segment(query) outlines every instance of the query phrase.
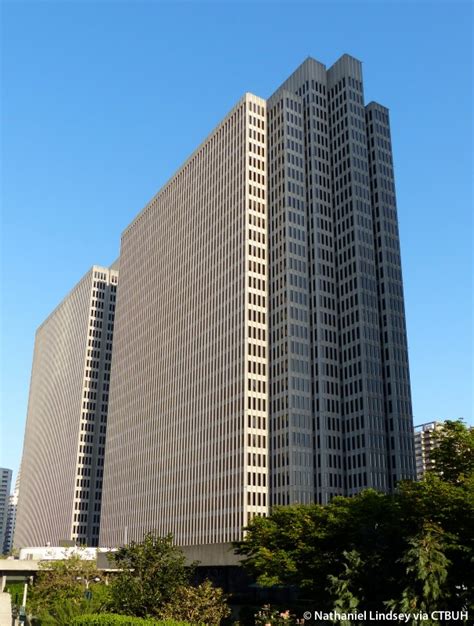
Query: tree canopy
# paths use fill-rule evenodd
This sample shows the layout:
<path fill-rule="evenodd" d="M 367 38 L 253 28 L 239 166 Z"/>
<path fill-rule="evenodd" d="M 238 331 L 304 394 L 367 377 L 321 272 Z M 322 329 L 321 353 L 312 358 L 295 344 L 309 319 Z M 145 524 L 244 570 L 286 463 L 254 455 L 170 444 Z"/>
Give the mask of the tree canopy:
<path fill-rule="evenodd" d="M 434 431 L 433 435 L 435 446 L 431 452 L 431 457 L 434 462 L 433 472 L 445 481 L 454 484 L 462 484 L 466 479 L 474 474 L 474 428 L 467 427 L 462 420 L 451 421 L 447 420 L 443 425 L 441 429 Z"/>
<path fill-rule="evenodd" d="M 34 615 L 43 624 L 51 624 L 68 626 L 74 617 L 83 613 L 102 610 L 108 604 L 108 589 L 102 584 L 98 584 L 102 574 L 97 570 L 95 561 L 84 560 L 75 555 L 63 560 L 43 562 L 28 596 L 28 612 Z"/>
<path fill-rule="evenodd" d="M 183 550 L 173 545 L 173 535 L 162 537 L 150 531 L 141 542 L 132 542 L 113 553 L 112 558 L 121 571 L 113 577 L 111 584 L 111 607 L 115 612 L 140 617 L 152 617 L 161 619 L 186 621 L 195 624 L 217 624 L 230 613 L 226 603 L 226 599 L 221 589 L 214 587 L 208 580 L 196 587 L 190 584 L 196 563 L 187 567 Z"/>
<path fill-rule="evenodd" d="M 435 470 L 419 482 L 402 482 L 394 495 L 367 490 L 352 498 L 336 497 L 327 505 L 299 505 L 274 508 L 268 518 L 255 517 L 249 525 L 246 539 L 235 546 L 237 553 L 244 557 L 243 564 L 262 586 L 280 585 L 298 588 L 301 598 L 311 599 L 311 605 L 326 611 L 357 608 L 384 611 L 387 607 L 410 608 L 440 607 L 447 610 L 473 610 L 474 568 L 474 540 L 473 531 L 474 509 L 474 448 L 472 444 L 473 431 L 460 422 L 448 423 L 445 434 L 440 437 Z"/>
<path fill-rule="evenodd" d="M 112 605 L 116 612 L 132 615 L 139 617 L 156 616 L 163 605 L 170 602 L 179 587 L 188 585 L 192 572 L 192 568 L 186 566 L 184 553 L 177 547 L 173 545 L 172 534 L 162 537 L 150 531 L 141 542 L 131 542 L 110 556 L 121 571 L 111 583 Z"/>

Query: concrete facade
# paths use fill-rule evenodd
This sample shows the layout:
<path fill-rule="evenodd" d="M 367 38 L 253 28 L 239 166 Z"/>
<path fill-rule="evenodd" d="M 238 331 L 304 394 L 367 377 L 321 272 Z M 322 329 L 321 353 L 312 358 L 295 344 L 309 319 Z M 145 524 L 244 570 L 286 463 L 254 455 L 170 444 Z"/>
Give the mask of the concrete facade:
<path fill-rule="evenodd" d="M 0 592 L 0 626 L 11 626 L 12 622 L 12 615 L 11 598 L 10 594 L 6 593 Z"/>
<path fill-rule="evenodd" d="M 266 102 L 247 93 L 212 133 L 123 233 L 120 257 L 120 281 L 113 360 L 109 424 L 104 477 L 104 495 L 100 543 L 111 547 L 130 539 L 138 540 L 151 528 L 163 534 L 171 532 L 180 546 L 230 542 L 241 538 L 243 528 L 252 516 L 268 512 L 267 328 L 266 303 L 267 282 L 266 229 Z"/>
<path fill-rule="evenodd" d="M 14 543 L 15 547 L 57 545 L 67 541 L 98 545 L 104 453 L 110 378 L 110 369 L 118 272 L 94 265 L 62 302 L 39 328 L 36 335 L 22 463 L 22 481 L 18 504 Z"/>

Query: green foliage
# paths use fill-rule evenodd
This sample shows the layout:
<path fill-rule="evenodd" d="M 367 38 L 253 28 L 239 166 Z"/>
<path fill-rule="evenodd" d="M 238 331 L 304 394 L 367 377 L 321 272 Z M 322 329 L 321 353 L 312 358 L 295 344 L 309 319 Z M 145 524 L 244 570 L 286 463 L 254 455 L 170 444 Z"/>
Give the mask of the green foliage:
<path fill-rule="evenodd" d="M 132 542 L 113 553 L 112 558 L 116 566 L 122 570 L 113 579 L 111 583 L 111 608 L 117 612 L 140 617 L 154 616 L 159 617 L 160 611 L 165 604 L 170 603 L 178 589 L 188 584 L 192 573 L 192 568 L 185 566 L 185 558 L 181 550 L 173 545 L 171 535 L 162 538 L 154 533 L 148 533 L 140 543 Z"/>
<path fill-rule="evenodd" d="M 183 586 L 179 587 L 175 592 L 171 601 L 166 604 L 160 612 L 162 617 L 188 621 L 194 624 L 220 624 L 221 620 L 230 615 L 230 610 L 226 602 L 225 596 L 220 588 L 214 587 L 210 581 L 207 580 L 197 587 Z"/>
<path fill-rule="evenodd" d="M 343 563 L 344 571 L 338 576 L 328 575 L 329 584 L 327 589 L 331 596 L 335 598 L 334 610 L 340 614 L 355 613 L 360 606 L 363 592 L 362 588 L 353 589 L 353 581 L 359 579 L 361 571 L 363 567 L 363 563 L 358 552 L 355 549 L 350 552 L 344 552 L 345 563 Z M 343 620 L 339 622 L 342 626 L 351 626 L 351 622 Z"/>
<path fill-rule="evenodd" d="M 72 622 L 74 618 L 89 610 L 87 604 L 83 601 L 75 601 L 64 598 L 60 598 L 47 609 L 42 609 L 35 615 L 34 624 L 38 624 L 41 626 L 68 626 Z"/>
<path fill-rule="evenodd" d="M 108 595 L 107 588 L 103 585 L 99 585 L 92 587 L 91 585 L 92 598 L 88 599 L 84 597 L 84 590 L 81 597 L 67 597 L 59 596 L 55 599 L 51 599 L 48 606 L 43 606 L 37 610 L 33 610 L 34 619 L 34 623 L 43 626 L 69 626 L 74 618 L 95 611 L 99 612 L 106 608 L 106 603 L 104 603 L 104 598 L 108 599 Z M 27 608 L 29 614 L 32 610 L 31 605 L 27 602 Z"/>
<path fill-rule="evenodd" d="M 444 534 L 441 528 L 437 525 L 426 523 L 421 533 L 417 536 L 409 540 L 410 547 L 400 560 L 406 567 L 406 579 L 407 585 L 403 591 L 400 602 L 395 600 L 386 602 L 388 607 L 399 612 L 410 613 L 417 613 L 421 612 L 429 614 L 438 609 L 439 603 L 447 594 L 446 584 L 449 562 L 444 553 Z M 416 620 L 413 624 L 425 622 Z"/>
<path fill-rule="evenodd" d="M 449 423 L 438 448 L 437 473 L 428 474 L 422 482 L 401 482 L 396 493 L 389 495 L 367 490 L 352 498 L 335 497 L 328 505 L 303 505 L 274 508 L 268 518 L 257 517 L 252 520 L 245 540 L 236 545 L 236 552 L 244 557 L 244 566 L 261 586 L 283 585 L 300 589 L 300 597 L 307 599 L 320 610 L 346 612 L 357 608 L 384 611 L 388 607 L 434 607 L 438 610 L 474 610 L 474 538 L 472 522 L 474 518 L 474 468 L 472 434 L 461 422 Z"/>
<path fill-rule="evenodd" d="M 12 606 L 13 605 L 18 607 L 21 606 L 23 595 L 24 587 L 24 583 L 18 582 L 12 583 L 14 582 L 8 582 L 5 588 L 5 592 L 9 593 L 11 597 Z"/>
<path fill-rule="evenodd" d="M 431 456 L 434 461 L 434 465 L 433 472 L 447 482 L 457 485 L 463 483 L 465 479 L 474 474 L 474 428 L 466 426 L 462 420 L 452 421 L 447 420 L 443 425 L 443 428 L 434 432 L 433 435 L 436 445 L 432 451 Z"/>
<path fill-rule="evenodd" d="M 354 498 L 335 497 L 329 505 L 301 505 L 286 507 L 276 507 L 268 518 L 257 517 L 252 520 L 246 540 L 237 545 L 237 552 L 246 557 L 245 566 L 262 586 L 284 585 L 297 587 L 317 606 L 331 611 L 338 597 L 335 591 L 339 588 L 336 579 L 340 580 L 340 585 L 346 579 L 346 589 L 366 589 L 365 600 L 368 604 L 378 595 L 380 588 L 390 582 L 394 574 L 393 570 L 394 554 L 401 554 L 403 542 L 398 529 L 399 515 L 397 504 L 391 499 L 372 490 L 368 490 Z M 357 572 L 357 581 L 349 581 L 347 568 L 349 564 L 347 556 L 355 550 L 364 564 Z"/>
<path fill-rule="evenodd" d="M 95 562 L 82 560 L 76 555 L 64 560 L 45 562 L 41 563 L 41 569 L 29 591 L 28 598 L 28 612 L 34 615 L 37 623 L 46 626 L 68 626 L 74 617 L 87 612 L 103 610 L 108 602 L 108 590 L 105 585 L 94 582 L 96 578 L 100 578 Z M 92 594 L 91 599 L 85 599 L 85 593 L 87 587 Z"/>
<path fill-rule="evenodd" d="M 413 547 L 410 541 L 419 538 L 430 524 L 434 524 L 442 533 L 442 550 L 449 563 L 446 584 L 446 606 L 453 610 L 462 610 L 468 607 L 474 608 L 473 590 L 474 586 L 474 533 L 472 532 L 474 515 L 474 476 L 466 477 L 457 485 L 444 481 L 434 474 L 428 474 L 424 480 L 417 483 L 403 483 L 397 496 L 403 512 L 407 544 L 404 554 Z"/>
<path fill-rule="evenodd" d="M 70 622 L 70 626 L 192 626 L 187 622 L 179 622 L 171 620 L 158 621 L 153 619 L 147 619 L 121 615 L 101 613 L 103 614 L 90 614 L 77 617 Z"/>

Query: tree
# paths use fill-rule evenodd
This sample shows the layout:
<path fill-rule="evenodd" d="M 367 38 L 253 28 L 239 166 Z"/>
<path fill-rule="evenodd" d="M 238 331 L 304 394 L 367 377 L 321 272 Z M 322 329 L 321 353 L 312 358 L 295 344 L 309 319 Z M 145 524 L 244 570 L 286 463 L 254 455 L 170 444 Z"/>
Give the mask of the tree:
<path fill-rule="evenodd" d="M 464 478 L 461 483 L 455 484 L 445 481 L 434 473 L 428 473 L 421 482 L 402 482 L 397 497 L 404 520 L 403 523 L 407 533 L 408 545 L 404 553 L 413 546 L 410 541 L 422 535 L 427 526 L 434 523 L 443 533 L 442 550 L 450 563 L 446 583 L 448 603 L 451 610 L 462 610 L 470 606 L 474 609 L 473 603 L 474 575 L 474 535 L 472 531 L 474 515 L 474 475 Z"/>
<path fill-rule="evenodd" d="M 226 602 L 225 596 L 222 590 L 213 586 L 211 582 L 207 580 L 197 587 L 181 586 L 175 592 L 171 601 L 163 607 L 160 614 L 163 619 L 171 619 L 181 621 L 187 621 L 193 624 L 207 624 L 211 625 L 220 624 L 221 620 L 230 615 L 230 610 Z"/>
<path fill-rule="evenodd" d="M 68 625 L 74 616 L 89 612 L 103 610 L 108 603 L 108 591 L 105 585 L 96 583 L 101 578 L 94 561 L 82 560 L 77 554 L 63 560 L 44 562 L 40 565 L 41 569 L 37 575 L 28 597 L 28 611 L 38 618 L 42 624 Z M 90 598 L 85 597 L 85 590 L 90 591 Z"/>
<path fill-rule="evenodd" d="M 409 540 L 410 547 L 400 560 L 406 567 L 407 584 L 402 593 L 401 600 L 386 601 L 386 604 L 390 609 L 413 615 L 423 613 L 429 615 L 440 608 L 439 602 L 449 594 L 446 585 L 449 562 L 444 553 L 444 534 L 441 528 L 435 524 L 425 523 L 423 530 L 419 535 Z M 426 622 L 421 618 L 412 618 L 412 624 L 423 624 Z M 432 624 L 431 618 L 426 624 Z"/>
<path fill-rule="evenodd" d="M 132 542 L 111 555 L 112 560 L 121 571 L 113 579 L 111 583 L 111 604 L 115 612 L 139 617 L 154 616 L 159 616 L 163 606 L 170 602 L 179 588 L 188 585 L 193 569 L 185 565 L 185 557 L 181 550 L 173 544 L 172 534 L 162 538 L 155 533 L 151 532 L 146 534 L 142 542 Z"/>
<path fill-rule="evenodd" d="M 434 462 L 433 472 L 447 482 L 459 485 L 470 476 L 474 475 L 474 428 L 466 426 L 462 420 L 451 421 L 447 420 L 441 429 L 434 431 L 433 435 L 435 446 L 431 453 L 432 458 Z"/>
<path fill-rule="evenodd" d="M 305 505 L 274 508 L 268 518 L 255 517 L 249 525 L 246 540 L 235 545 L 237 553 L 244 556 L 243 565 L 261 586 L 281 585 L 297 587 L 301 598 L 311 598 L 320 609 L 327 611 L 358 607 L 369 610 L 384 611 L 387 606 L 434 606 L 441 610 L 474 610 L 474 538 L 472 522 L 474 518 L 474 473 L 472 431 L 460 422 L 449 423 L 437 451 L 436 472 L 428 473 L 421 482 L 403 481 L 395 494 L 381 494 L 369 489 L 352 498 L 336 497 L 327 505 Z"/>
<path fill-rule="evenodd" d="M 361 604 L 363 589 L 353 589 L 353 581 L 359 576 L 357 576 L 363 566 L 363 562 L 355 549 L 350 552 L 344 552 L 345 561 L 344 566 L 344 572 L 338 576 L 328 575 L 329 582 L 328 591 L 335 599 L 334 607 L 334 611 L 342 614 L 355 613 Z M 342 626 L 350 626 L 355 623 L 344 620 L 338 622 Z"/>
<path fill-rule="evenodd" d="M 338 591 L 345 580 L 347 600 L 349 590 L 358 596 L 361 588 L 367 608 L 383 608 L 379 598 L 388 590 L 395 594 L 401 591 L 402 566 L 395 564 L 406 544 L 399 526 L 400 516 L 397 503 L 394 499 L 370 489 L 353 498 L 336 497 L 327 505 L 298 505 L 287 507 L 275 507 L 268 518 L 255 517 L 249 525 L 246 539 L 236 545 L 236 551 L 245 557 L 244 565 L 263 587 L 278 585 L 297 587 L 301 592 L 301 597 L 309 599 L 322 610 L 332 610 L 340 598 Z M 363 562 L 363 567 L 355 567 L 355 556 Z"/>

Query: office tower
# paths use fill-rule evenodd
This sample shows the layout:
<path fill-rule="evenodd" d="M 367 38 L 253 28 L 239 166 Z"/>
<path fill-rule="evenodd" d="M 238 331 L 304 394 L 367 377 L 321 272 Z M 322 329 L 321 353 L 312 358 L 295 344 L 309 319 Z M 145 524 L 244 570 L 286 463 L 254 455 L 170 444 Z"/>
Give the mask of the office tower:
<path fill-rule="evenodd" d="M 8 500 L 7 517 L 3 546 L 3 554 L 9 554 L 13 548 L 13 539 L 16 520 L 16 516 L 20 481 L 21 471 L 20 467 L 15 483 L 15 487 Z"/>
<path fill-rule="evenodd" d="M 353 494 L 368 486 L 385 491 L 392 489 L 398 480 L 415 476 L 409 374 L 400 257 L 388 110 L 377 103 L 364 104 L 361 63 L 345 54 L 329 69 L 309 57 L 268 100 L 268 167 L 270 290 L 271 505 L 298 502 L 327 502 L 334 494 Z"/>
<path fill-rule="evenodd" d="M 400 478 L 414 478 L 415 473 L 407 347 L 388 110 L 377 103 L 364 104 L 361 63 L 346 54 L 330 68 L 308 58 L 267 101 L 247 94 L 125 231 L 122 238 L 119 292 L 105 468 L 100 544 L 111 545 L 142 537 L 148 529 L 172 533 L 182 546 L 225 543 L 241 538 L 243 528 L 253 515 L 265 515 L 270 504 L 326 502 L 335 494 L 351 495 L 368 486 L 389 492 Z"/>
<path fill-rule="evenodd" d="M 162 534 L 172 532 L 178 545 L 220 544 L 239 539 L 250 517 L 268 512 L 267 328 L 266 153 L 266 101 L 247 93 L 123 233 L 120 257 L 120 285 L 118 295 L 100 539 L 101 545 L 112 546 L 131 539 L 140 540 L 151 528 Z"/>
<path fill-rule="evenodd" d="M 115 305 L 118 271 L 94 265 L 39 328 L 36 335 L 22 463 L 21 490 L 19 496 L 14 543 L 15 547 L 54 545 L 70 542 L 94 546 L 98 544 L 105 438 L 106 430 Z"/>
<path fill-rule="evenodd" d="M 417 479 L 421 480 L 426 472 L 432 470 L 434 467 L 434 461 L 432 458 L 431 454 L 436 444 L 436 433 L 439 433 L 443 428 L 443 423 L 434 421 L 435 422 L 426 423 L 415 427 L 414 435 L 414 439 L 416 463 L 416 471 Z"/>
<path fill-rule="evenodd" d="M 3 548 L 7 526 L 8 509 L 8 505 L 12 475 L 12 470 L 5 468 L 0 468 L 0 547 Z"/>

